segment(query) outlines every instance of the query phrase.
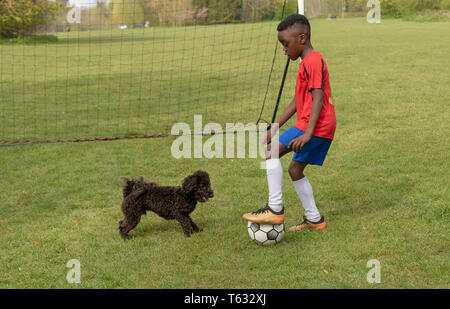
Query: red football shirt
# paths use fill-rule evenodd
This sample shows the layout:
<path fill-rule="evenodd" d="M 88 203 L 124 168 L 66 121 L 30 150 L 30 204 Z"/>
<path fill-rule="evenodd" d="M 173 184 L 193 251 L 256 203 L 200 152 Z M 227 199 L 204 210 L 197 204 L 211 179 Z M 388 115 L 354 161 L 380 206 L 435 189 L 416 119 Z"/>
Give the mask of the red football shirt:
<path fill-rule="evenodd" d="M 334 105 L 332 97 L 329 79 L 329 74 L 327 66 L 321 54 L 317 51 L 313 51 L 301 61 L 296 83 L 296 89 L 297 123 L 293 126 L 305 132 L 309 121 L 313 99 L 311 91 L 314 89 L 322 89 L 324 93 L 323 98 L 323 105 L 313 135 L 319 137 L 333 139 L 336 127 L 336 121 Z"/>

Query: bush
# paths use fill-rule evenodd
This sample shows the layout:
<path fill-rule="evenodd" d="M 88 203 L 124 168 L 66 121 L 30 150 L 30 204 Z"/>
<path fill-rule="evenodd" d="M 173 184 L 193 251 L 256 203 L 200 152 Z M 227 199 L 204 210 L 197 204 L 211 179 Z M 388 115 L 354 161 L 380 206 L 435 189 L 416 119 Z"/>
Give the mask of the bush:
<path fill-rule="evenodd" d="M 442 8 L 442 4 L 446 2 L 450 4 L 450 0 L 380 0 L 381 7 L 381 11 L 382 15 L 387 16 L 398 17 L 414 15 L 425 10 L 433 10 Z"/>
<path fill-rule="evenodd" d="M 284 0 L 230 0 L 226 1 L 220 0 L 192 0 L 192 7 L 197 8 L 207 8 L 208 10 L 204 17 L 197 20 L 198 23 L 208 24 L 225 23 L 231 23 L 240 22 L 270 20 L 281 20 L 282 11 Z M 297 12 L 297 0 L 286 0 L 285 16 Z"/>
<path fill-rule="evenodd" d="M 450 0 L 442 0 L 440 6 L 441 10 L 442 9 L 450 10 Z"/>
<path fill-rule="evenodd" d="M 288 16 L 289 15 L 294 14 L 298 12 L 298 4 L 297 0 L 286 0 L 286 3 L 284 13 L 284 17 Z M 282 20 L 283 16 L 282 17 L 283 11 L 283 4 L 282 2 L 279 6 L 278 12 L 276 14 L 275 18 L 278 20 Z"/>
<path fill-rule="evenodd" d="M 29 45 L 44 44 L 53 43 L 57 43 L 58 41 L 58 37 L 54 35 L 31 35 L 27 36 L 23 36 L 25 37 L 6 39 L 0 40 L 0 45 L 22 44 Z"/>
<path fill-rule="evenodd" d="M 32 33 L 37 25 L 44 24 L 49 19 L 55 17 L 58 10 L 62 5 L 61 3 L 44 0 L 0 0 L 0 38 L 15 38 L 24 36 Z"/>
<path fill-rule="evenodd" d="M 217 0 L 193 0 L 193 6 L 201 8 L 208 8 L 208 14 L 203 18 L 201 18 L 197 21 L 201 24 L 208 24 L 231 23 L 236 22 L 241 20 L 242 8 L 242 1 L 238 0 L 231 0 L 227 1 Z"/>
<path fill-rule="evenodd" d="M 401 11 L 397 1 L 393 0 L 380 0 L 381 8 L 381 12 L 382 16 L 401 17 Z"/>

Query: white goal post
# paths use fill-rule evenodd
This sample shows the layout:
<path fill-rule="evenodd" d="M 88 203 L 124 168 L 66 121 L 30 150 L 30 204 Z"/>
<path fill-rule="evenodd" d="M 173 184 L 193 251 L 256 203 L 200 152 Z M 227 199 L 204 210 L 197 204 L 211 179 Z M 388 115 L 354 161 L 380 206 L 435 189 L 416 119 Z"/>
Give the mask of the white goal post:
<path fill-rule="evenodd" d="M 298 0 L 298 13 L 304 15 L 304 0 Z"/>

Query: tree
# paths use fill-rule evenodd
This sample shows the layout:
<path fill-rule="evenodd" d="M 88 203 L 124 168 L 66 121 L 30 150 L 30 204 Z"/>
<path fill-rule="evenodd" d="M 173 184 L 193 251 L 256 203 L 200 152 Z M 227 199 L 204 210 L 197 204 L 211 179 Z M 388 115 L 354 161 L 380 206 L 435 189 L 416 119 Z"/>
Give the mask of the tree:
<path fill-rule="evenodd" d="M 279 11 L 281 11 L 283 7 L 284 0 L 242 0 L 242 21 L 249 21 L 270 20 L 274 19 L 277 15 Z M 295 2 L 295 7 L 297 6 L 297 2 Z M 278 14 L 281 15 L 281 12 Z"/>
<path fill-rule="evenodd" d="M 171 3 L 176 1 L 164 0 L 150 0 L 147 7 L 151 15 L 156 16 L 158 20 L 160 25 L 168 24 L 171 16 L 172 15 L 174 14 Z"/>
<path fill-rule="evenodd" d="M 58 10 L 62 6 L 61 2 L 57 2 L 44 0 L 0 0 L 0 38 L 13 38 L 22 37 L 33 33 L 37 25 L 45 24 L 46 22 L 55 18 Z"/>
<path fill-rule="evenodd" d="M 208 8 L 208 15 L 201 21 L 206 24 L 229 23 L 239 21 L 241 21 L 242 17 L 242 0 L 230 0 L 226 1 L 220 0 L 193 0 L 192 2 L 193 6 L 201 8 Z"/>
<path fill-rule="evenodd" d="M 110 9 L 104 1 L 97 1 L 97 6 L 90 9 L 89 8 L 87 20 L 88 19 L 90 24 L 89 27 L 91 30 L 96 29 L 103 29 L 103 27 L 109 25 L 109 22 L 111 18 L 111 14 Z"/>
<path fill-rule="evenodd" d="M 111 0 L 113 5 L 112 21 L 117 24 L 131 26 L 142 25 L 145 23 L 144 16 L 144 10 L 142 5 L 142 1 L 138 0 Z"/>

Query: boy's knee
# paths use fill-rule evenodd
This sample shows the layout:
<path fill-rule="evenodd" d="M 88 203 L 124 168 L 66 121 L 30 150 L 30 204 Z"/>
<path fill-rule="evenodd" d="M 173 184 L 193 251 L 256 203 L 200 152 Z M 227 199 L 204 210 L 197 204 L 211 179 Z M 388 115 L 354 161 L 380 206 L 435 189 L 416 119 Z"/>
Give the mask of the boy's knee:
<path fill-rule="evenodd" d="M 300 179 L 304 177 L 303 171 L 306 165 L 295 161 L 292 161 L 288 168 L 289 175 L 291 176 L 291 179 L 295 181 Z"/>
<path fill-rule="evenodd" d="M 289 175 L 292 177 L 290 178 L 292 178 L 298 174 L 298 167 L 297 169 L 294 165 L 290 164 L 288 168 Z"/>
<path fill-rule="evenodd" d="M 281 143 L 277 141 L 275 141 L 270 144 L 269 144 L 267 149 L 266 152 L 266 160 L 277 158 L 279 158 L 278 159 L 282 157 L 286 154 L 292 151 Z"/>

